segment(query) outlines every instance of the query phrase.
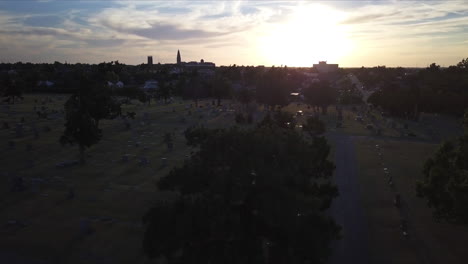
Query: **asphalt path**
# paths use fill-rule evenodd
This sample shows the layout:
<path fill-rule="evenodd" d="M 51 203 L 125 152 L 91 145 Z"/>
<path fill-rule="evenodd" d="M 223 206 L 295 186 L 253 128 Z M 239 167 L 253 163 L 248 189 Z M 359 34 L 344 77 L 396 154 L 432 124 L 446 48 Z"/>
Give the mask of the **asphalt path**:
<path fill-rule="evenodd" d="M 329 134 L 328 138 L 335 143 L 335 163 L 336 167 L 334 179 L 339 191 L 339 195 L 332 203 L 329 213 L 342 228 L 342 239 L 332 242 L 333 253 L 328 263 L 332 264 L 353 263 L 366 264 L 370 263 L 369 253 L 368 230 L 368 224 L 360 198 L 360 189 L 358 179 L 358 172 L 356 154 L 353 141 L 350 136 L 335 133 Z"/>

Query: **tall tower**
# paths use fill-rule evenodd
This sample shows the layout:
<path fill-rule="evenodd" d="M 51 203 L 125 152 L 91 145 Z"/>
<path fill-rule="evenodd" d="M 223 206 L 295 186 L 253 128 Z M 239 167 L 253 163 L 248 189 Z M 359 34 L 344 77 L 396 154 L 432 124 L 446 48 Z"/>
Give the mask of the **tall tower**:
<path fill-rule="evenodd" d="M 153 60 L 152 56 L 148 56 L 147 62 L 149 62 L 146 64 L 150 65 L 153 65 Z"/>
<path fill-rule="evenodd" d="M 177 56 L 177 64 L 181 64 L 181 57 L 180 52 L 178 49 Z"/>

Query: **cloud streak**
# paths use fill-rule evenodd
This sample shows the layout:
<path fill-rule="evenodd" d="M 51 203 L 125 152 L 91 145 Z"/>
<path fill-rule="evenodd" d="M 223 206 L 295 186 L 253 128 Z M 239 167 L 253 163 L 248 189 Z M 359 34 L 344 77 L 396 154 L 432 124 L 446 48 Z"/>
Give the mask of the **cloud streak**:
<path fill-rule="evenodd" d="M 278 25 L 287 23 L 294 18 L 296 11 L 316 3 L 300 2 L 259 1 L 255 2 L 247 1 L 207 2 L 199 1 L 185 2 L 118 1 L 95 4 L 90 2 L 74 3 L 60 2 L 60 13 L 53 8 L 54 3 L 35 3 L 42 11 L 31 12 L 27 2 L 16 4 L 9 9 L 6 2 L 0 5 L 4 10 L 0 12 L 0 58 L 15 61 L 30 56 L 40 61 L 61 60 L 91 62 L 116 59 L 129 63 L 141 63 L 147 55 L 152 54 L 162 62 L 172 62 L 176 49 L 183 48 L 184 57 L 191 61 L 208 55 L 218 64 L 282 64 L 278 62 L 263 61 L 256 55 L 260 48 L 257 39 L 274 31 Z M 342 8 L 338 4 L 330 5 L 344 14 L 337 24 L 358 49 L 346 57 L 347 65 L 374 64 L 412 64 L 425 63 L 428 50 L 434 54 L 445 54 L 452 52 L 451 61 L 462 50 L 468 39 L 468 3 L 464 1 L 445 1 L 441 2 L 427 1 L 380 1 L 376 2 L 354 2 Z M 304 34 L 312 34 L 315 26 L 304 25 Z M 453 63 L 444 57 L 431 57 L 432 60 L 440 60 L 441 64 Z M 442 50 L 450 45 L 452 51 Z"/>

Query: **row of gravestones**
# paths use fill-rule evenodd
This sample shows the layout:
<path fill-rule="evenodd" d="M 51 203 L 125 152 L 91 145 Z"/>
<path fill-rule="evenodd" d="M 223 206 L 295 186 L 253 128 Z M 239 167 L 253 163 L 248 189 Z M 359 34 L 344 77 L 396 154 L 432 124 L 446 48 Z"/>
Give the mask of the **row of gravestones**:
<path fill-rule="evenodd" d="M 144 166 L 149 164 L 150 162 L 148 157 L 142 156 L 141 157 L 137 157 L 137 158 L 139 165 Z M 133 155 L 134 156 L 136 155 L 128 154 L 124 154 L 121 158 L 120 162 L 122 163 L 126 163 L 130 161 Z M 163 168 L 167 166 L 167 162 L 168 162 L 167 158 L 163 157 L 162 159 L 161 157 L 161 168 Z"/>
<path fill-rule="evenodd" d="M 401 205 L 401 198 L 400 194 L 396 191 L 396 188 L 394 184 L 393 178 L 389 171 L 387 167 L 383 167 L 384 175 L 387 176 L 387 182 L 391 188 L 391 189 L 394 193 L 394 196 L 393 203 L 396 208 L 399 209 L 400 217 L 400 229 L 404 238 L 408 237 L 409 233 L 408 232 L 407 220 L 403 215 Z M 384 165 L 383 158 L 382 149 L 379 145 L 375 145 L 376 149 L 377 149 L 377 153 L 381 162 L 381 165 Z"/>

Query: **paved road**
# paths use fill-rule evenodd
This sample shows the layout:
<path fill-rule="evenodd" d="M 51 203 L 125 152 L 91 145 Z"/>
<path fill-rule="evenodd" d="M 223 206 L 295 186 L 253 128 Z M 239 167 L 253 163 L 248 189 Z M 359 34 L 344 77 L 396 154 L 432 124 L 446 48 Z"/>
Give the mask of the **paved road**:
<path fill-rule="evenodd" d="M 327 137 L 335 143 L 335 162 L 336 166 L 335 177 L 335 182 L 339 190 L 340 195 L 334 200 L 330 209 L 330 213 L 338 224 L 342 226 L 342 239 L 337 241 L 332 244 L 333 254 L 328 263 L 332 264 L 353 263 L 366 264 L 370 263 L 369 254 L 368 231 L 368 226 L 363 207 L 360 200 L 360 194 L 358 178 L 357 163 L 356 155 L 354 145 L 350 136 L 333 133 Z"/>

